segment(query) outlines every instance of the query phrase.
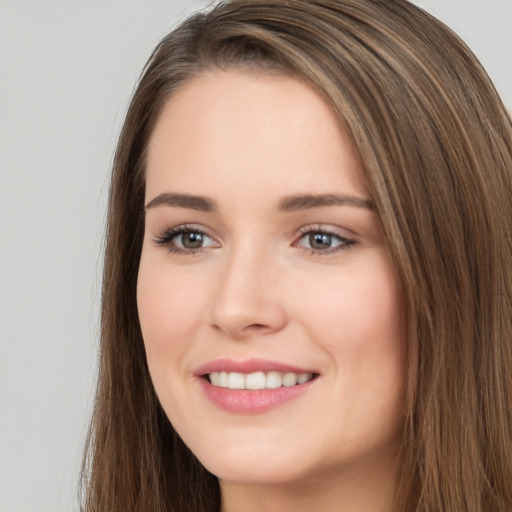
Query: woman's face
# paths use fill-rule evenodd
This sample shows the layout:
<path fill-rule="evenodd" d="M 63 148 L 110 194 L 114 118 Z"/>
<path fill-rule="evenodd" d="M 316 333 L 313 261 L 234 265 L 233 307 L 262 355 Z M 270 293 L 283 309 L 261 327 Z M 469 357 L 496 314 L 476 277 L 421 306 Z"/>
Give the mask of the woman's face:
<path fill-rule="evenodd" d="M 203 74 L 187 84 L 168 101 L 152 135 L 148 149 L 145 233 L 138 280 L 138 308 L 150 372 L 158 397 L 173 426 L 204 466 L 224 482 L 287 483 L 388 468 L 394 464 L 403 418 L 405 359 L 404 314 L 399 287 L 376 212 L 373 208 L 350 137 L 315 91 L 294 78 L 234 71 Z"/>

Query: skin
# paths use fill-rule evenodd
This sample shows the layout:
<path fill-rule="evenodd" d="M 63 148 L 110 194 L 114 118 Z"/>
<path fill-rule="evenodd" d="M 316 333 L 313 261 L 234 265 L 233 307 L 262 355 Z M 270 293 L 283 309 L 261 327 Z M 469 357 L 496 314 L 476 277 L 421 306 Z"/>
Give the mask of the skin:
<path fill-rule="evenodd" d="M 205 74 L 185 84 L 166 104 L 153 132 L 148 149 L 146 203 L 145 235 L 139 271 L 137 301 L 150 372 L 158 396 L 173 426 L 205 467 L 220 478 L 223 511 L 306 511 L 383 512 L 391 510 L 397 472 L 397 455 L 403 422 L 406 343 L 402 297 L 378 216 L 370 206 L 339 204 L 283 211 L 278 207 L 287 196 L 331 194 L 348 195 L 370 203 L 358 156 L 344 127 L 314 90 L 294 78 L 233 70 Z M 247 414 L 221 410 L 205 396 L 194 372 L 200 365 L 223 357 L 241 361 L 258 357 L 314 370 L 318 375 L 303 395 L 264 412 Z M 166 193 L 200 196 L 216 203 L 216 211 L 200 211 L 185 205 L 155 204 L 154 198 Z M 183 225 L 204 233 L 199 249 L 184 249 L 182 234 L 166 235 L 170 229 Z M 311 237 L 321 229 L 332 234 L 325 244 L 311 248 Z"/>

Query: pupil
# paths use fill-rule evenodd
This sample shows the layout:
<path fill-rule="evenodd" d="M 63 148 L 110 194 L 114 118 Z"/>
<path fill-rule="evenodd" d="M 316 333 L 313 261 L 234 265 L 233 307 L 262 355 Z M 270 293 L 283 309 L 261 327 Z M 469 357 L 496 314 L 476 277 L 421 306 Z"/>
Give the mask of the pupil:
<path fill-rule="evenodd" d="M 202 246 L 203 240 L 203 235 L 199 233 L 189 232 L 183 234 L 183 246 L 188 249 L 200 248 Z"/>
<path fill-rule="evenodd" d="M 314 234 L 310 234 L 309 239 L 310 247 L 314 249 L 322 249 L 329 248 L 331 245 L 332 239 L 331 235 L 326 234 L 322 233 L 318 233 Z"/>

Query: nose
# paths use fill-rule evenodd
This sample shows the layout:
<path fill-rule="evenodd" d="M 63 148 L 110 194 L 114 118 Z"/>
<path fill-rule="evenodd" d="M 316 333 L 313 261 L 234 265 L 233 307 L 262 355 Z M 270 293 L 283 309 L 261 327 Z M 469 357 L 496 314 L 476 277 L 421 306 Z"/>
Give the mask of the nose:
<path fill-rule="evenodd" d="M 246 250 L 240 250 L 225 259 L 222 270 L 217 281 L 217 286 L 213 294 L 210 312 L 210 323 L 214 329 L 234 339 L 241 339 L 270 334 L 280 331 L 287 324 L 287 315 L 286 308 L 279 291 L 282 273 L 269 255 L 259 254 L 249 248 Z"/>

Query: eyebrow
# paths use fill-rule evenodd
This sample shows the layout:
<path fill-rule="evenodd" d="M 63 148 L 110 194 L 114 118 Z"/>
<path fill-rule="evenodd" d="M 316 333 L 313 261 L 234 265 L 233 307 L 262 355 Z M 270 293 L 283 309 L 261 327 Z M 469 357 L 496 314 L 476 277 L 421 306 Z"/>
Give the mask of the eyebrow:
<path fill-rule="evenodd" d="M 215 203 L 211 200 L 201 196 L 173 193 L 162 193 L 150 201 L 144 208 L 149 209 L 161 206 L 178 207 L 191 209 L 206 212 L 214 212 L 217 208 Z"/>
<path fill-rule="evenodd" d="M 372 200 L 349 195 L 327 194 L 322 194 L 320 195 L 301 195 L 286 197 L 281 200 L 278 207 L 280 211 L 289 212 L 327 206 L 349 206 L 368 209 L 375 212 L 375 207 Z"/>
<path fill-rule="evenodd" d="M 308 194 L 285 197 L 278 203 L 278 210 L 285 212 L 291 212 L 327 206 L 349 206 L 368 209 L 372 211 L 376 210 L 371 200 L 349 195 L 329 194 L 322 194 L 316 195 Z M 206 212 L 213 212 L 217 211 L 217 207 L 214 201 L 205 197 L 186 194 L 172 193 L 162 193 L 151 200 L 144 208 L 149 209 L 161 206 L 176 207 L 186 208 Z"/>

